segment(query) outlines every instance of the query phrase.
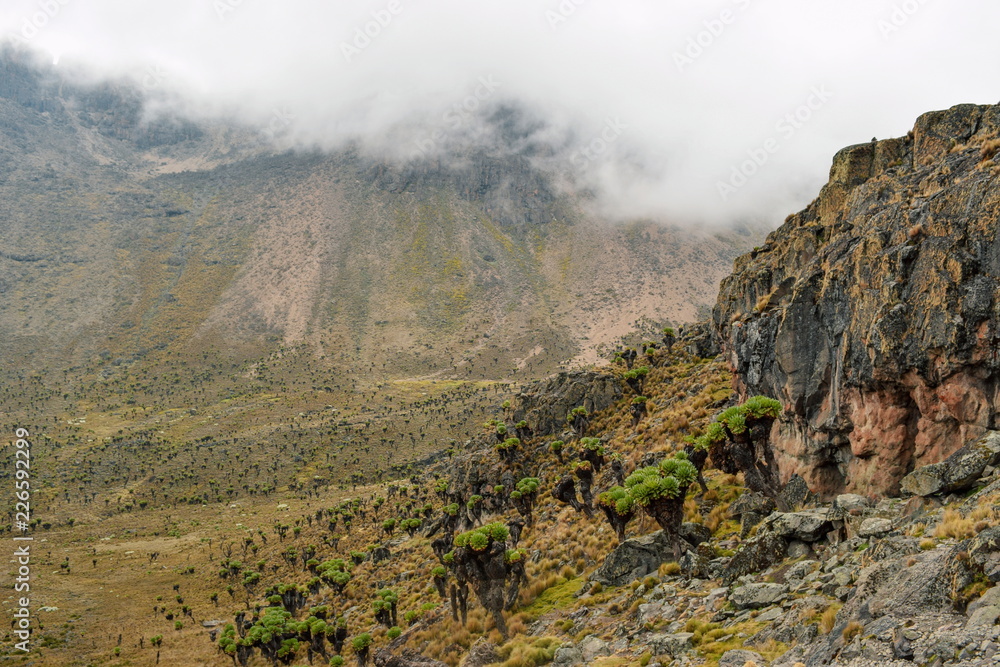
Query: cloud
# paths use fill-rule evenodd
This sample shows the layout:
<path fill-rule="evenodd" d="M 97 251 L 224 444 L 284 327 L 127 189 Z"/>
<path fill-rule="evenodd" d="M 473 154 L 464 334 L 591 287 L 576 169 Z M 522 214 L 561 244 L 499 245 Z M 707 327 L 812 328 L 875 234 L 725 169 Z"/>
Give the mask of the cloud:
<path fill-rule="evenodd" d="M 729 0 L 696 3 L 671 0 L 359 0 L 353 2 L 233 0 L 6 0 L 0 10 L 0 34 L 58 59 L 59 67 L 98 78 L 127 76 L 143 84 L 153 98 L 193 117 L 230 117 L 259 128 L 290 144 L 335 149 L 351 141 L 400 159 L 440 152 L 462 143 L 482 143 L 494 150 L 530 150 L 541 163 L 595 192 L 605 214 L 618 217 L 645 216 L 691 224 L 763 219 L 775 223 L 810 200 L 825 180 L 833 152 L 847 144 L 906 133 L 919 113 L 964 102 L 996 103 L 999 6 L 987 0 Z M 519 109 L 520 134 L 487 122 L 500 109 Z"/>

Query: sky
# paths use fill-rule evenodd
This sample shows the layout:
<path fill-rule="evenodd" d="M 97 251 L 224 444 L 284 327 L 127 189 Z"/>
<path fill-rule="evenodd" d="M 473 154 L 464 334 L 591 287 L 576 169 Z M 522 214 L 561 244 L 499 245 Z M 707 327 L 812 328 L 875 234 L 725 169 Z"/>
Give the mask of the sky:
<path fill-rule="evenodd" d="M 147 93 L 151 115 L 165 110 L 197 118 L 229 119 L 258 129 L 278 146 L 335 150 L 353 142 L 376 154 L 406 161 L 480 145 L 498 153 L 531 149 L 541 167 L 596 195 L 595 204 L 609 218 L 651 217 L 679 224 L 710 225 L 758 220 L 774 226 L 813 199 L 826 179 L 833 154 L 846 145 L 906 134 L 919 114 L 961 103 L 1000 102 L 1000 44 L 994 29 L 1000 22 L 1000 3 L 989 0 L 433 0 L 4 0 L 0 9 L 0 39 L 17 42 L 82 80 L 130 78 Z M 500 108 L 517 110 L 526 134 L 516 141 L 502 138 L 489 118 Z"/>

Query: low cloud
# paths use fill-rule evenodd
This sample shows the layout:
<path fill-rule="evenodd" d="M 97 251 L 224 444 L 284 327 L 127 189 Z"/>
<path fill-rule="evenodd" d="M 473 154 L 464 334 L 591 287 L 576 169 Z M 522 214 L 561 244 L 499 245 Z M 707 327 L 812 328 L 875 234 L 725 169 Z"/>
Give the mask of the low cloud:
<path fill-rule="evenodd" d="M 988 0 L 770 0 L 723 0 L 701 3 L 660 0 L 368 0 L 351 2 L 234 0 L 7 0 L 0 11 L 0 35 L 43 54 L 80 79 L 132 78 L 159 107 L 197 118 L 227 117 L 257 128 L 283 145 L 335 149 L 354 141 L 379 154 L 405 160 L 444 154 L 458 146 L 481 145 L 495 151 L 525 151 L 562 178 L 594 192 L 601 210 L 610 217 L 650 217 L 688 224 L 723 224 L 754 219 L 774 223 L 808 202 L 824 181 L 833 152 L 845 145 L 905 133 L 919 113 L 964 102 L 995 103 L 998 89 L 994 71 L 1000 46 L 993 34 L 1000 8 Z"/>

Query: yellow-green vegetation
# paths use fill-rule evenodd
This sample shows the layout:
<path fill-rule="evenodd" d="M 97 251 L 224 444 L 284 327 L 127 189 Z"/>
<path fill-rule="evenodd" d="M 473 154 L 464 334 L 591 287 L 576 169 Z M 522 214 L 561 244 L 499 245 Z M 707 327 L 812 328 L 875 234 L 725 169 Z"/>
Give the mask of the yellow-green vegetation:
<path fill-rule="evenodd" d="M 783 643 L 770 640 L 761 644 L 745 645 L 746 638 L 756 633 L 764 627 L 764 623 L 753 621 L 746 621 L 727 628 L 721 628 L 715 624 L 692 620 L 687 624 L 695 628 L 690 632 L 695 632 L 696 636 L 700 634 L 696 647 L 697 652 L 707 667 L 717 667 L 720 659 L 727 651 L 742 648 L 748 648 L 759 653 L 770 662 L 787 651 L 789 646 Z"/>
<path fill-rule="evenodd" d="M 497 667 L 537 667 L 547 664 L 552 661 L 556 651 L 562 642 L 554 637 L 529 638 L 520 636 L 500 647 L 497 652 L 503 660 Z"/>
<path fill-rule="evenodd" d="M 529 605 L 523 610 L 528 620 L 532 621 L 543 615 L 555 610 L 566 609 L 575 602 L 574 595 L 585 585 L 585 580 L 579 576 L 569 579 L 559 576 L 551 587 L 547 588 Z"/>

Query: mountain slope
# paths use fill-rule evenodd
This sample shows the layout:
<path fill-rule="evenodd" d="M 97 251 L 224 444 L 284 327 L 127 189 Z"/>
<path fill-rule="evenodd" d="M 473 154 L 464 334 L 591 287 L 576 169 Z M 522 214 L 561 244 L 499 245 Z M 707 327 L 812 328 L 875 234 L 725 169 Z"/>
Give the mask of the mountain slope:
<path fill-rule="evenodd" d="M 493 155 L 472 149 L 445 162 L 434 160 L 397 165 L 347 149 L 337 154 L 273 153 L 253 130 L 143 116 L 141 93 L 124 86 L 78 87 L 9 53 L 2 60 L 7 83 L 0 91 L 0 152 L 5 168 L 0 187 L 5 228 L 0 255 L 4 275 L 0 303 L 0 331 L 9 342 L 3 362 L 12 371 L 100 364 L 100 358 L 157 366 L 170 353 L 196 364 L 205 350 L 237 360 L 260 359 L 284 346 L 305 345 L 330 366 L 365 373 L 373 367 L 395 377 L 504 378 L 519 372 L 538 377 L 571 360 L 596 361 L 603 346 L 647 321 L 690 321 L 706 309 L 731 259 L 754 241 L 751 231 L 699 233 L 647 220 L 612 225 L 589 214 L 585 196 L 564 193 L 533 164 L 530 152 Z M 499 110 L 495 122 L 506 127 L 510 110 Z"/>

